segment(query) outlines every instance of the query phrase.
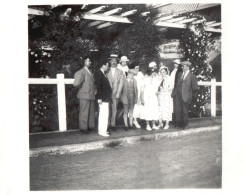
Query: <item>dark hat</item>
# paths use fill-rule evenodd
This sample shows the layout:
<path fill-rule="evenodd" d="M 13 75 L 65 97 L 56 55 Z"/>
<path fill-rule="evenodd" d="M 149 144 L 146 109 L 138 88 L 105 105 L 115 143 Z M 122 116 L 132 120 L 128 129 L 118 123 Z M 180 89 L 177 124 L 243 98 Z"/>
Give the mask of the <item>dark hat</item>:
<path fill-rule="evenodd" d="M 180 63 L 183 65 L 191 66 L 192 64 L 192 63 L 188 61 L 184 61 Z"/>
<path fill-rule="evenodd" d="M 109 58 L 107 59 L 118 59 L 118 55 L 114 54 L 111 54 Z"/>

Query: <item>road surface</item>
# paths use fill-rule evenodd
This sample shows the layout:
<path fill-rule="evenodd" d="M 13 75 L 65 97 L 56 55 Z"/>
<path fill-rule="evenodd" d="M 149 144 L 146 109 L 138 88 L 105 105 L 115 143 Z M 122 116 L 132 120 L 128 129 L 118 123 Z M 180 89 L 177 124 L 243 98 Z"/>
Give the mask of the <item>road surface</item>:
<path fill-rule="evenodd" d="M 75 154 L 30 158 L 30 190 L 83 190 L 122 189 L 156 189 L 179 188 L 221 188 L 222 166 L 222 146 L 221 131 L 212 131 L 193 134 L 175 138 L 166 138 L 155 141 L 145 141 L 141 143 L 124 147 L 112 148 Z"/>

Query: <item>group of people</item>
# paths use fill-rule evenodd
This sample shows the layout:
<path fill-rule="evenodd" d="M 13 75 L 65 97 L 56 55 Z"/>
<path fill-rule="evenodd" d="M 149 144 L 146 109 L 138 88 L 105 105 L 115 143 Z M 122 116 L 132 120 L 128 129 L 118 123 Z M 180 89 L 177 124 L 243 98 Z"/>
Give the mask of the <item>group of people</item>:
<path fill-rule="evenodd" d="M 79 127 L 82 132 L 87 133 L 95 128 L 95 101 L 99 104 L 98 127 L 98 134 L 106 137 L 110 136 L 110 130 L 117 130 L 116 118 L 118 107 L 118 103 L 122 101 L 123 107 L 123 117 L 124 127 L 125 131 L 141 127 L 138 120 L 146 120 L 146 130 L 150 130 L 169 129 L 169 122 L 174 120 L 175 127 L 184 129 L 188 127 L 188 118 L 189 106 L 192 99 L 192 94 L 197 88 L 197 80 L 194 74 L 190 72 L 191 63 L 187 61 L 182 62 L 178 59 L 174 60 L 174 69 L 170 72 L 168 68 L 161 63 L 159 70 L 155 62 L 150 62 L 146 75 L 139 71 L 140 66 L 136 65 L 130 69 L 127 64 L 129 60 L 126 56 L 122 56 L 119 61 L 118 55 L 111 54 L 109 58 L 103 61 L 99 64 L 99 68 L 93 75 L 89 69 L 91 62 L 88 56 L 84 58 L 84 67 L 75 73 L 73 85 L 79 89 L 77 97 L 79 100 Z"/>

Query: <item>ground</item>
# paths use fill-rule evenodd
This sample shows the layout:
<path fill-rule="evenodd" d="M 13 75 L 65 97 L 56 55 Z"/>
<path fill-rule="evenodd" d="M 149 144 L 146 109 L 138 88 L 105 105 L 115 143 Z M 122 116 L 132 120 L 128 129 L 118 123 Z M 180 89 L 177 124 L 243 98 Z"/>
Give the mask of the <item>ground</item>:
<path fill-rule="evenodd" d="M 87 152 L 76 154 L 30 158 L 30 190 L 80 190 L 89 189 L 93 190 L 104 189 L 154 189 L 177 188 L 221 188 L 222 166 L 222 154 L 221 131 L 212 131 L 193 134 L 175 138 L 166 138 L 155 141 L 147 141 L 134 145 Z"/>

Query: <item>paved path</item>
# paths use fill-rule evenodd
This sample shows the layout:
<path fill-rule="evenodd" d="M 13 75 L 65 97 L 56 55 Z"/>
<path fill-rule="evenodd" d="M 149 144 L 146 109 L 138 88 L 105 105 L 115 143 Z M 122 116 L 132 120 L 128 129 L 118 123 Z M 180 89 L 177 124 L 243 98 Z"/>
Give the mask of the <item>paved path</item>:
<path fill-rule="evenodd" d="M 56 190 L 113 189 L 142 189 L 185 188 L 221 188 L 221 160 L 222 156 L 221 143 L 221 130 L 216 131 L 204 132 L 172 138 L 168 138 L 152 141 L 147 141 L 134 145 L 123 147 L 109 148 L 101 150 L 90 151 L 79 154 L 72 154 L 53 156 L 30 158 L 30 184 L 31 190 Z"/>

